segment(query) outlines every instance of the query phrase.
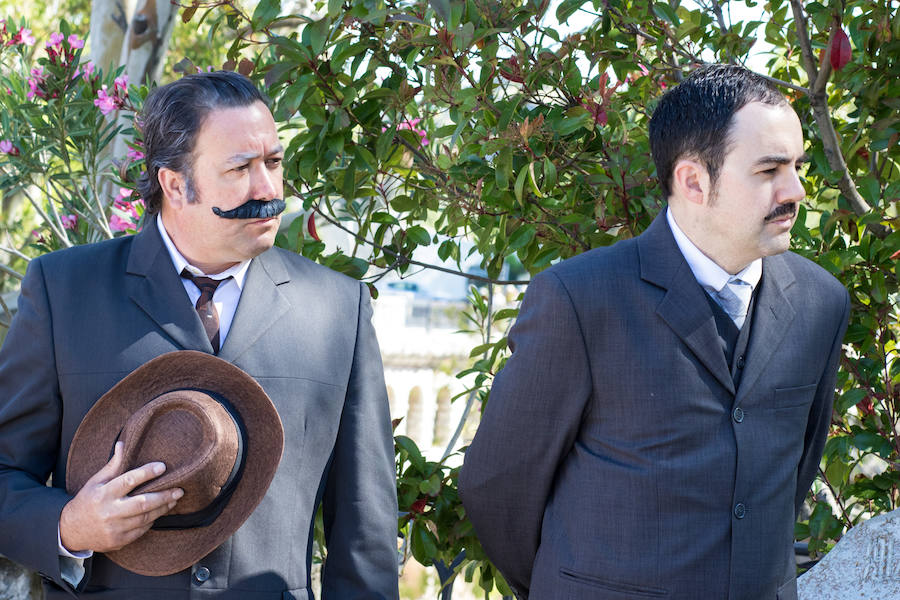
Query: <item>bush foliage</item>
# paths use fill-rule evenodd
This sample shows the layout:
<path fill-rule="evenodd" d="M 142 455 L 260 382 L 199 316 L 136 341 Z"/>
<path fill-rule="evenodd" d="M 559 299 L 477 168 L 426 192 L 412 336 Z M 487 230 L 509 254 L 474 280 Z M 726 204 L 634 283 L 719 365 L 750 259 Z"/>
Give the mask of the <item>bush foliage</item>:
<path fill-rule="evenodd" d="M 900 501 L 900 384 L 896 260 L 900 253 L 898 142 L 900 135 L 900 8 L 891 0 L 770 1 L 762 7 L 750 2 L 699 0 L 697 4 L 619 0 L 357 0 L 320 2 L 318 16 L 283 14 L 278 0 L 260 0 L 251 12 L 233 0 L 194 1 L 181 10 L 183 20 L 208 26 L 211 40 L 230 39 L 225 67 L 248 73 L 269 95 L 286 144 L 285 185 L 307 212 L 280 235 L 277 243 L 369 283 L 374 296 L 384 272 L 426 266 L 456 272 L 489 289 L 502 284 L 503 265 L 513 262 L 532 275 L 561 259 L 641 233 L 663 206 L 645 133 L 654 100 L 700 62 L 742 62 L 778 82 L 804 123 L 810 161 L 804 176 L 808 199 L 793 230 L 795 250 L 824 266 L 850 289 L 853 310 L 840 372 L 831 435 L 805 518 L 795 532 L 816 552 L 825 551 L 860 520 L 897 508 Z M 11 224 L 17 258 L 113 234 L 112 217 L 139 218 L 140 206 L 115 193 L 100 194 L 99 179 L 127 186 L 141 166 L 140 158 L 115 157 L 114 169 L 101 172 L 103 149 L 122 126 L 102 116 L 94 102 L 100 89 L 117 90 L 111 73 L 100 79 L 77 77 L 43 57 L 36 61 L 52 73 L 59 94 L 26 98 L 30 66 L 19 44 L 0 49 L 5 87 L 0 168 L 3 195 L 29 194 L 42 222 L 39 242 Z M 407 551 L 424 565 L 436 564 L 445 582 L 461 571 L 487 590 L 509 591 L 485 558 L 456 496 L 456 467 L 425 459 L 411 439 L 396 438 L 401 531 Z M 515 310 L 495 311 L 476 289 L 470 315 L 485 337 L 463 375 L 473 382 L 472 393 L 487 403 L 489 384 L 508 354 L 505 337 L 489 333 L 515 316 Z M 316 236 L 316 222 L 347 230 L 357 242 L 349 249 L 328 248 Z M 464 240 L 473 243 L 487 277 L 463 274 Z M 139 105 L 147 90 L 132 89 L 120 97 L 123 114 Z M 424 265 L 417 250 L 434 245 L 442 264 Z M 62 216 L 77 214 L 77 230 L 66 229 Z"/>

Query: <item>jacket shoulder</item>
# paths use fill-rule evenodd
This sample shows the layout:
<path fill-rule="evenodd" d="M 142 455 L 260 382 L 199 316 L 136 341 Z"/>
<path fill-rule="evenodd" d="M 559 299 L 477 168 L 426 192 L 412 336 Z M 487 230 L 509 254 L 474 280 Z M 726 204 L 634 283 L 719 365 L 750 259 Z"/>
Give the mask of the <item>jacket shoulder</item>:
<path fill-rule="evenodd" d="M 842 283 L 824 268 L 812 261 L 793 252 L 786 252 L 779 256 L 794 275 L 796 281 L 804 286 L 815 286 L 819 293 L 832 294 L 836 296 L 847 296 L 848 292 Z"/>
<path fill-rule="evenodd" d="M 582 283 L 599 279 L 604 280 L 610 278 L 621 278 L 625 276 L 634 276 L 639 273 L 639 265 L 636 238 L 619 241 L 609 246 L 595 248 L 562 261 L 550 267 L 536 276 L 542 278 L 554 276 L 560 280 L 566 287 L 577 286 Z"/>
<path fill-rule="evenodd" d="M 346 293 L 356 293 L 362 282 L 351 277 L 315 262 L 295 252 L 278 247 L 274 247 L 269 251 L 279 258 L 292 277 L 299 277 L 309 281 L 314 281 L 319 284 Z"/>
<path fill-rule="evenodd" d="M 49 276 L 64 276 L 75 274 L 84 275 L 84 271 L 95 273 L 105 265 L 112 263 L 119 264 L 124 264 L 128 256 L 134 236 L 129 235 L 121 237 L 88 244 L 79 245 L 51 252 L 32 259 L 32 263 L 39 266 Z"/>

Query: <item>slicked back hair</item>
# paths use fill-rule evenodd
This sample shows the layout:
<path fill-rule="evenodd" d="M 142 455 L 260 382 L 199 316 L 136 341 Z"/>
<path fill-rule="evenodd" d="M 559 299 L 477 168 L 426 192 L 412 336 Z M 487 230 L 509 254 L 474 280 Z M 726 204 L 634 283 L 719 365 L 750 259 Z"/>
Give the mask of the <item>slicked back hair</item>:
<path fill-rule="evenodd" d="M 139 124 L 143 137 L 147 169 L 140 177 L 136 188 L 145 202 L 147 215 L 155 215 L 161 210 L 163 193 L 158 180 L 159 170 L 164 167 L 185 175 L 188 193 L 192 194 L 192 178 L 193 154 L 198 134 L 206 118 L 213 110 L 248 106 L 260 101 L 269 106 L 269 101 L 247 77 L 237 73 L 225 71 L 192 74 L 153 90 L 145 102 L 139 118 Z"/>
<path fill-rule="evenodd" d="M 741 66 L 713 64 L 698 68 L 681 83 L 664 94 L 653 113 L 648 127 L 652 155 L 665 199 L 670 196 L 674 166 L 681 158 L 690 158 L 703 164 L 709 174 L 711 186 L 715 187 L 720 169 L 731 146 L 730 133 L 735 113 L 748 103 L 759 102 L 775 106 L 788 104 L 786 99 L 769 80 Z"/>

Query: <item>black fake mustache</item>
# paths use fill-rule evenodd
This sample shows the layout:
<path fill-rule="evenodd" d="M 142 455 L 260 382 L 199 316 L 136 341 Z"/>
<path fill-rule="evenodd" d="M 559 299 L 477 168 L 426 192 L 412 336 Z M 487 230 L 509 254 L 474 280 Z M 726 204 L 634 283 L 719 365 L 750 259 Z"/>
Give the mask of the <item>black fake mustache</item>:
<path fill-rule="evenodd" d="M 212 211 L 218 216 L 227 219 L 264 219 L 274 217 L 282 213 L 286 207 L 286 202 L 282 199 L 262 200 L 252 199 L 233 209 L 224 211 L 217 207 L 212 207 Z"/>
<path fill-rule="evenodd" d="M 788 215 L 793 216 L 796 211 L 796 203 L 785 203 L 787 204 L 780 205 L 768 215 L 765 217 L 764 221 L 767 222 L 777 219 L 783 216 Z"/>

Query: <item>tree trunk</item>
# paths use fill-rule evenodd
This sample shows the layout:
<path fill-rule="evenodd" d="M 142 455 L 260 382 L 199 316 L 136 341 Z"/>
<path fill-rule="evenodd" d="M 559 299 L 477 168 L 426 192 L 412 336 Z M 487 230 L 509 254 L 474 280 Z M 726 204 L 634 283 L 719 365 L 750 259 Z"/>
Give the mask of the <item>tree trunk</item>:
<path fill-rule="evenodd" d="M 118 67 L 122 49 L 123 41 L 135 8 L 136 0 L 93 0 L 91 7 L 90 30 L 89 40 L 91 50 L 90 55 L 91 61 L 105 72 Z"/>

